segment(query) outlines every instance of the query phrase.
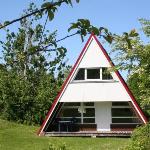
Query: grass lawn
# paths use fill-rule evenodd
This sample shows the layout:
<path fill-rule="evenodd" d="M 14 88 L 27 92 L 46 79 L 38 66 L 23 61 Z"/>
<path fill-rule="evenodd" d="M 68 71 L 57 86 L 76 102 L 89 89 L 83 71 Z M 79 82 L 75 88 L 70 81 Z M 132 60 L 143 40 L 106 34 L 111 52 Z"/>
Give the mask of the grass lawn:
<path fill-rule="evenodd" d="M 55 145 L 59 145 L 65 143 L 69 149 L 70 150 L 117 150 L 128 143 L 129 139 L 127 138 L 90 138 L 70 137 L 38 137 L 36 134 L 37 129 L 38 131 L 38 127 L 29 126 L 23 125 L 18 124 L 2 120 L 0 120 L 0 150 L 48 150 L 48 147 L 50 143 L 54 144 Z"/>

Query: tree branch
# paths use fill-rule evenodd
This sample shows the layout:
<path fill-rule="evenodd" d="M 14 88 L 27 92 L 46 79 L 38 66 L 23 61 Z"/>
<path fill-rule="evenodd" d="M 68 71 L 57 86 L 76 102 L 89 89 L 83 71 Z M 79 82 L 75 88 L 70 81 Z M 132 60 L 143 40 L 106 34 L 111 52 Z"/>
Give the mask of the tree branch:
<path fill-rule="evenodd" d="M 7 24 L 1 25 L 0 24 L 0 29 L 2 29 L 10 25 L 23 19 L 29 17 L 38 13 L 40 13 L 46 10 L 47 9 L 51 9 L 55 6 L 59 5 L 64 2 L 65 2 L 65 0 L 61 0 L 59 1 L 54 3 L 53 2 L 51 6 L 42 8 L 34 11 L 21 17 L 17 19 L 15 19 L 11 21 L 6 23 Z"/>
<path fill-rule="evenodd" d="M 63 38 L 59 39 L 60 40 L 54 41 L 57 43 L 66 39 L 75 35 L 79 34 L 79 32 L 75 32 L 75 33 L 68 35 Z M 44 48 L 45 49 L 49 47 L 50 46 L 52 46 L 52 44 L 50 44 L 48 45 L 42 48 Z"/>
<path fill-rule="evenodd" d="M 44 47 L 37 49 L 37 51 L 33 53 L 28 54 L 30 55 L 35 54 L 35 53 L 43 51 L 45 52 L 48 51 L 55 51 L 57 49 L 52 49 L 46 50 L 49 46 L 53 46 L 53 44 L 51 43 L 49 44 Z M 75 33 L 68 35 L 54 42 L 56 42 L 57 43 L 66 39 L 75 35 L 79 34 L 79 32 L 75 32 Z"/>

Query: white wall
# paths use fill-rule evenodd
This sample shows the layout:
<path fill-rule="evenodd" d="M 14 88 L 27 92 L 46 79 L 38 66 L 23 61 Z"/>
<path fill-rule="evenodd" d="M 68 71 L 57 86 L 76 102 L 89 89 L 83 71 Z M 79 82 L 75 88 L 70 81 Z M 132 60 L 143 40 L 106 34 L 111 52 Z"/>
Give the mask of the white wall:
<path fill-rule="evenodd" d="M 97 125 L 97 131 L 110 131 L 111 117 L 111 107 L 112 103 L 110 102 L 95 102 L 95 121 Z"/>
<path fill-rule="evenodd" d="M 97 67 L 109 67 L 111 66 L 107 59 L 104 55 L 102 51 L 97 43 L 95 39 L 92 39 L 92 41 L 83 57 L 78 67 L 80 68 L 84 68 Z"/>
<path fill-rule="evenodd" d="M 119 82 L 111 82 L 107 81 L 109 82 L 88 83 L 84 82 L 80 83 L 70 83 L 63 94 L 60 100 L 60 102 L 85 102 L 92 101 L 90 102 L 105 101 L 130 101 L 131 99 L 126 91 L 123 87 Z"/>

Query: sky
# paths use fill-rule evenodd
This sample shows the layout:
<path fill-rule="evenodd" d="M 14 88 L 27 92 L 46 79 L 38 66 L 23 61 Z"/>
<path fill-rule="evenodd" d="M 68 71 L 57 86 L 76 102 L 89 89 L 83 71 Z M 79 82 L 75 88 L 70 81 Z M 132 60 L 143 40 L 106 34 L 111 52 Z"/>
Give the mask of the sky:
<path fill-rule="evenodd" d="M 80 0 L 79 4 L 74 3 L 73 7 L 65 5 L 64 5 L 58 9 L 58 11 L 55 16 L 55 19 L 47 25 L 47 28 L 52 31 L 57 29 L 58 31 L 58 39 L 62 38 L 68 34 L 67 30 L 70 25 L 70 23 L 75 22 L 80 18 L 81 19 L 82 18 L 89 19 L 94 26 L 100 27 L 102 26 L 108 28 L 111 32 L 119 34 L 128 31 L 135 28 L 135 29 L 140 30 L 141 26 L 139 22 L 138 21 L 139 18 L 143 18 L 150 19 L 149 17 L 150 11 L 149 7 L 150 5 L 150 1 L 148 0 Z M 0 23 L 2 23 L 7 20 L 12 20 L 19 17 L 24 9 L 27 8 L 30 2 L 34 2 L 39 6 L 42 4 L 43 0 L 1 0 L 0 7 Z M 83 47 L 88 37 L 88 35 L 83 43 L 78 35 L 77 35 L 61 42 L 60 44 L 68 49 L 67 56 L 69 60 L 68 64 L 74 64 L 74 63 Z M 5 35 L 4 30 L 0 30 L 0 39 L 4 41 Z M 17 23 L 10 26 L 11 31 L 12 30 L 17 30 L 18 25 Z M 104 48 L 108 48 L 107 45 L 103 44 Z M 122 73 L 123 77 L 126 78 L 126 74 Z M 141 32 L 141 36 L 145 39 L 144 35 Z M 110 50 L 105 49 L 108 51 Z"/>

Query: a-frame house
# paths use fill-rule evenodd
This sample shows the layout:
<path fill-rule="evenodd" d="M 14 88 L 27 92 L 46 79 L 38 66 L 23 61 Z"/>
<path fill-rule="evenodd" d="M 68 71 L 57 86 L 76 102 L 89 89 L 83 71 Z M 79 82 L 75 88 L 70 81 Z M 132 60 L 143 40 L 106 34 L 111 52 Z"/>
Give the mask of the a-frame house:
<path fill-rule="evenodd" d="M 142 111 L 128 87 L 118 71 L 113 71 L 112 67 L 114 66 L 111 60 L 106 51 L 102 46 L 95 36 L 92 33 L 80 54 L 68 77 L 64 83 L 60 92 L 54 101 L 48 113 L 46 118 L 41 127 L 37 135 L 77 135 L 79 136 L 87 133 L 93 133 L 97 134 L 104 133 L 109 133 L 110 135 L 115 132 L 117 133 L 131 131 L 138 125 L 145 124 L 148 122 Z"/>

